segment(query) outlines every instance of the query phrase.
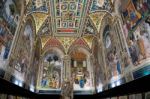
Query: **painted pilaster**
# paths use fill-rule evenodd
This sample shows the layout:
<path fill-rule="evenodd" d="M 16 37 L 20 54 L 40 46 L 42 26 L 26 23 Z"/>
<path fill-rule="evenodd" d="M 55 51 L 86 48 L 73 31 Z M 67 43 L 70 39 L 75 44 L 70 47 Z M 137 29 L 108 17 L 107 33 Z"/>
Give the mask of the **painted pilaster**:
<path fill-rule="evenodd" d="M 71 60 L 69 55 L 65 55 L 63 61 L 63 67 L 64 65 L 63 73 L 64 77 L 62 78 L 66 79 L 70 79 L 71 75 L 71 64 L 70 66 L 71 61 L 70 63 Z"/>
<path fill-rule="evenodd" d="M 93 70 L 94 70 L 94 66 L 93 66 L 94 65 L 94 56 L 91 54 L 89 57 L 87 57 L 87 69 L 89 71 L 89 74 L 90 74 L 90 79 L 91 79 L 91 82 L 90 83 L 91 83 L 92 90 L 95 91 L 94 88 L 95 87 L 95 81 L 94 81 L 95 79 L 94 78 L 96 78 L 94 77 L 94 73 Z M 94 92 L 93 93 L 94 93 Z"/>

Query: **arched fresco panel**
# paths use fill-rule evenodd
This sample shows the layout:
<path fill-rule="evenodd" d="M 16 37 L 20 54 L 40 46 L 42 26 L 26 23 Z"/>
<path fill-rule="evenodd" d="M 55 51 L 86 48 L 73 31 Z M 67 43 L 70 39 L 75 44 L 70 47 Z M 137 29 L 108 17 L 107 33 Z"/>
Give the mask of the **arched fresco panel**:
<path fill-rule="evenodd" d="M 11 0 L 4 0 L 6 1 L 1 1 L 0 19 L 0 67 L 3 67 L 5 65 L 6 61 L 7 60 L 9 56 L 12 43 L 12 42 L 14 38 L 15 32 L 17 28 L 18 22 L 19 24 L 19 19 L 21 14 L 21 10 L 22 10 L 21 6 L 20 6 L 22 2 L 20 1 L 16 3 L 15 1 Z M 16 9 L 17 8 L 19 9 Z"/>
<path fill-rule="evenodd" d="M 34 91 L 37 81 L 38 76 L 38 72 L 37 71 L 39 70 L 40 60 L 41 62 L 40 58 L 42 47 L 42 43 L 41 45 L 40 39 L 36 39 L 38 40 L 35 42 L 36 45 L 34 49 L 34 53 L 31 54 L 34 56 L 31 60 L 32 60 L 31 64 L 32 64 L 30 68 L 28 69 L 32 72 L 28 72 L 27 78 L 29 82 L 30 86 L 30 91 Z"/>
<path fill-rule="evenodd" d="M 127 39 L 128 44 L 129 48 L 129 51 L 131 55 L 131 59 L 134 66 L 136 66 L 140 65 L 140 64 L 145 62 L 148 61 L 149 57 L 150 59 L 150 34 L 149 29 L 150 27 L 147 23 L 143 22 L 142 21 L 141 25 L 138 26 L 135 32 L 131 33 Z"/>
<path fill-rule="evenodd" d="M 64 57 L 63 53 L 60 49 L 56 48 L 53 48 L 45 52 L 42 58 L 42 62 L 40 67 L 41 67 L 40 73 L 39 77 L 40 76 L 38 83 L 38 89 L 41 90 L 57 90 L 61 89 L 62 77 L 63 62 L 62 58 Z"/>
<path fill-rule="evenodd" d="M 149 1 L 141 0 L 127 0 L 128 2 L 123 3 L 121 2 L 122 5 L 125 5 L 120 7 L 121 8 L 120 13 L 122 15 L 123 25 L 124 34 L 126 39 L 126 41 L 128 45 L 128 49 L 131 57 L 131 61 L 133 65 L 131 66 L 133 66 L 132 71 L 133 69 L 133 75 L 134 79 L 144 76 L 149 74 L 149 71 L 146 69 L 149 68 L 150 63 L 149 59 L 150 53 L 150 38 L 149 24 L 145 21 L 148 16 L 150 7 L 149 5 Z M 141 71 L 138 70 L 141 69 Z"/>
<path fill-rule="evenodd" d="M 103 59 L 101 58 L 103 58 L 101 48 L 102 47 L 98 45 L 100 45 L 97 39 L 95 38 L 93 42 L 93 49 L 92 50 L 94 58 L 94 63 L 93 61 L 94 67 L 93 65 L 94 69 L 95 73 L 94 71 L 95 79 L 94 77 L 95 81 L 95 85 L 97 90 L 97 92 L 101 92 L 103 90 L 104 82 L 106 81 L 106 77 L 104 67 Z"/>
<path fill-rule="evenodd" d="M 93 69 L 92 60 L 90 56 L 90 53 L 84 48 L 80 47 L 76 47 L 74 51 L 73 49 L 70 54 L 71 58 L 71 77 L 73 78 L 74 82 L 73 87 L 74 85 L 74 90 L 75 92 L 82 91 L 88 91 L 92 90 L 92 87 L 94 87 L 93 84 L 92 77 L 93 79 L 92 71 Z"/>
<path fill-rule="evenodd" d="M 26 72 L 27 74 L 27 69 L 28 69 L 30 65 L 30 61 L 32 53 L 33 47 L 33 29 L 31 25 L 32 24 L 27 23 L 25 26 L 23 32 L 22 30 L 19 36 L 18 41 L 17 40 L 15 48 L 13 52 L 14 53 L 11 53 L 10 57 L 9 66 L 15 69 L 16 72 L 13 73 L 17 73 L 12 75 L 14 75 L 18 78 L 22 80 L 26 79 L 25 78 Z"/>
<path fill-rule="evenodd" d="M 108 79 L 111 81 L 117 80 L 119 76 L 122 72 L 121 68 L 122 68 L 121 64 L 121 60 L 120 60 L 121 58 L 119 52 L 116 50 L 119 48 L 115 41 L 116 38 L 115 37 L 116 34 L 113 32 L 111 32 L 111 28 L 108 24 L 104 29 L 103 36 L 103 40 L 105 52 L 105 56 L 106 64 L 108 72 Z"/>

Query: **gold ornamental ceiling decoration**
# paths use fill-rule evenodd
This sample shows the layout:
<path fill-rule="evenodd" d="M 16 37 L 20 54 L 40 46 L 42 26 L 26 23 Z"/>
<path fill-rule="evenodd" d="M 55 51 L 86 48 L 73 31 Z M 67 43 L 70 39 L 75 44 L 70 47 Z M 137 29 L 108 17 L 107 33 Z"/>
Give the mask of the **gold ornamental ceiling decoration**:
<path fill-rule="evenodd" d="M 80 28 L 81 23 L 83 20 L 83 19 L 86 15 L 86 11 L 89 5 L 90 0 L 50 0 L 51 7 L 53 7 L 53 9 L 51 9 L 51 14 L 54 22 L 53 25 L 54 23 L 53 27 L 55 31 L 56 29 L 56 33 L 59 35 L 60 34 L 75 34 L 79 32 L 77 31 L 79 31 L 81 27 Z"/>
<path fill-rule="evenodd" d="M 106 13 L 107 12 L 94 12 L 93 14 L 92 12 L 89 16 L 92 21 L 94 24 L 98 32 L 100 31 L 100 28 L 101 22 L 103 18 Z"/>
<path fill-rule="evenodd" d="M 36 27 L 36 34 L 37 34 L 40 28 L 43 24 L 47 18 L 49 16 L 45 13 L 38 12 L 34 13 L 32 15 L 34 19 Z"/>
<path fill-rule="evenodd" d="M 58 47 L 62 49 L 63 49 L 62 43 L 60 43 L 60 41 L 55 37 L 51 37 L 46 43 L 44 47 L 42 48 L 45 49 L 52 47 Z"/>
<path fill-rule="evenodd" d="M 77 38 L 72 44 L 69 49 L 69 50 L 75 47 L 76 46 L 86 47 L 86 48 L 90 49 L 89 46 L 86 41 L 82 38 Z"/>
<path fill-rule="evenodd" d="M 94 38 L 94 37 L 90 35 L 88 36 L 84 36 L 83 38 L 88 45 L 91 50 L 92 47 L 92 42 Z"/>
<path fill-rule="evenodd" d="M 41 37 L 42 48 L 43 50 L 43 48 L 51 37 L 47 36 L 43 36 L 45 37 Z"/>
<path fill-rule="evenodd" d="M 80 39 L 77 39 L 73 42 L 72 46 L 76 45 L 89 47 L 87 43 L 83 38 L 78 38 Z"/>
<path fill-rule="evenodd" d="M 70 47 L 75 40 L 75 38 L 73 37 L 57 37 L 57 38 L 62 44 L 65 50 L 65 53 L 67 53 Z"/>

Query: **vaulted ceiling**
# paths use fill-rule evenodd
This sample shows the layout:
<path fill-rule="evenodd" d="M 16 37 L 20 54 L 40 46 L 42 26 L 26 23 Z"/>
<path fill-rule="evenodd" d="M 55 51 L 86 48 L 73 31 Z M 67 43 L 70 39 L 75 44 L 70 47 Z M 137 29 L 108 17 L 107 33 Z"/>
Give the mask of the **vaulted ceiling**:
<path fill-rule="evenodd" d="M 114 11 L 113 10 L 113 0 L 26 0 L 26 12 L 28 15 L 32 15 L 35 21 L 36 29 L 36 33 L 40 35 L 45 35 L 64 36 L 72 36 L 79 37 L 84 34 L 94 34 L 97 32 L 99 32 L 99 26 L 100 24 L 96 22 L 99 21 L 100 23 L 101 17 L 105 14 L 98 11 L 106 10 L 110 12 Z M 98 29 L 97 30 L 97 31 L 94 30 Z"/>
<path fill-rule="evenodd" d="M 114 11 L 114 0 L 26 0 L 26 11 L 27 16 L 32 16 L 35 23 L 35 27 L 36 35 L 37 35 L 41 38 L 42 48 L 44 50 L 48 49 L 50 47 L 58 47 L 64 51 L 66 54 L 74 45 L 79 46 L 83 46 L 87 48 L 87 49 L 91 49 L 94 36 L 98 33 L 100 32 L 100 28 L 101 22 L 106 13 L 107 12 L 111 12 L 110 13 Z"/>

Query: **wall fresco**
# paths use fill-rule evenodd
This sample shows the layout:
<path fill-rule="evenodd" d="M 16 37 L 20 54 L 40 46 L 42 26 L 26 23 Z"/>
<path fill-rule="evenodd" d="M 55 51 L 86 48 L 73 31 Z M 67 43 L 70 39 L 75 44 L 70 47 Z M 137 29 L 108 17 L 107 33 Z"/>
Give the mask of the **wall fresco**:
<path fill-rule="evenodd" d="M 61 72 L 62 66 L 62 61 L 61 61 L 59 56 L 58 56 L 54 53 L 50 53 L 46 55 L 43 60 L 43 71 L 41 77 L 42 77 L 40 85 L 40 89 L 60 89 L 61 87 L 61 76 L 62 74 L 61 75 L 62 70 Z"/>
<path fill-rule="evenodd" d="M 12 43 L 14 35 L 15 35 L 15 31 L 17 27 L 19 21 L 20 15 L 20 11 L 21 8 L 20 7 L 18 4 L 20 3 L 18 2 L 17 4 L 15 1 L 11 0 L 6 0 L 1 9 L 0 10 L 0 60 L 2 64 L 8 57 Z M 19 10 L 18 8 L 19 8 L 20 8 Z"/>

